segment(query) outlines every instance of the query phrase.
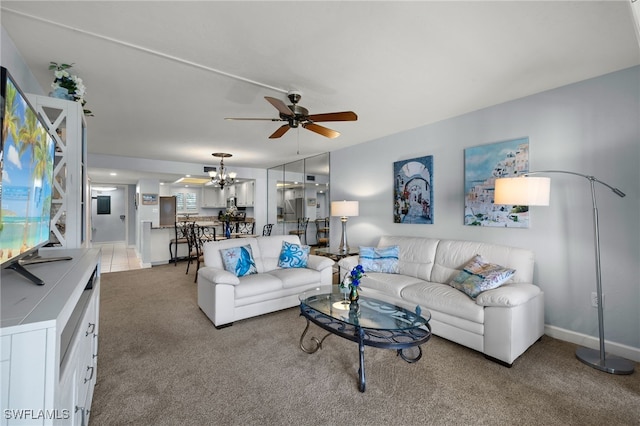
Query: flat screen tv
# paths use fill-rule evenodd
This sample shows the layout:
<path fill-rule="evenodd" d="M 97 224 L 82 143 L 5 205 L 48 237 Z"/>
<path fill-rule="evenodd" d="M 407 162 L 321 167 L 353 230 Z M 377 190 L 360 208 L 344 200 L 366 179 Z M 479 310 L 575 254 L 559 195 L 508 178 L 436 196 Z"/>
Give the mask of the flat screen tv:
<path fill-rule="evenodd" d="M 0 177 L 0 264 L 2 268 L 10 268 L 39 285 L 45 282 L 27 271 L 24 265 L 36 261 L 38 249 L 49 242 L 51 225 L 50 216 L 52 198 L 55 143 L 46 126 L 4 66 L 0 68 L 1 122 Z"/>

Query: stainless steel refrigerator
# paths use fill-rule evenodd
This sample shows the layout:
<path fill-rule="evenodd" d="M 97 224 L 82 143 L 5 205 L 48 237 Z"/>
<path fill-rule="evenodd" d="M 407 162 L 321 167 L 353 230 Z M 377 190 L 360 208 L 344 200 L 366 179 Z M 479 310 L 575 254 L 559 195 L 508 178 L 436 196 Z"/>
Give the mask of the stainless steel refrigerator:
<path fill-rule="evenodd" d="M 305 217 L 305 198 L 296 198 L 292 199 L 285 200 L 285 204 L 284 221 L 296 221 L 300 218 Z"/>

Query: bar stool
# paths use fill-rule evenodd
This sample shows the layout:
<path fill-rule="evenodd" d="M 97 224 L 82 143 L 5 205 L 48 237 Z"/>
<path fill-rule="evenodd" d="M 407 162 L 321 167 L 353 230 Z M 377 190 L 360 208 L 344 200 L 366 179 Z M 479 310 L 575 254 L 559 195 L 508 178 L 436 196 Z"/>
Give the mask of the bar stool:
<path fill-rule="evenodd" d="M 171 239 L 169 244 L 170 258 L 170 262 L 174 262 L 174 266 L 178 265 L 177 264 L 178 256 L 178 244 L 188 244 L 189 222 L 185 221 L 179 222 L 174 222 L 174 238 Z M 175 245 L 175 255 L 173 249 L 173 248 Z"/>
<path fill-rule="evenodd" d="M 240 234 L 246 234 L 250 235 L 254 234 L 255 224 L 255 222 L 238 222 L 237 225 L 236 232 Z"/>
<path fill-rule="evenodd" d="M 290 231 L 289 234 L 297 235 L 301 238 L 300 239 L 304 238 L 304 242 L 305 246 L 307 244 L 307 240 L 306 233 L 309 220 L 308 216 L 303 218 L 299 218 L 297 222 L 297 229 L 295 230 Z"/>
<path fill-rule="evenodd" d="M 319 246 L 329 246 L 329 217 L 324 217 L 326 218 L 316 219 L 315 223 L 316 227 L 316 241 Z"/>

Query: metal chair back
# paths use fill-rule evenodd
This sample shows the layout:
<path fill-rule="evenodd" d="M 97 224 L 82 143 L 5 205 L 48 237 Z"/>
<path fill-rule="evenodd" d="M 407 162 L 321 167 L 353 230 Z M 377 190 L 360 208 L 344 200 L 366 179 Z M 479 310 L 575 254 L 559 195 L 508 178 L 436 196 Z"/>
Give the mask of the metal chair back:
<path fill-rule="evenodd" d="M 238 222 L 237 225 L 237 233 L 244 234 L 254 234 L 255 224 L 255 222 Z"/>

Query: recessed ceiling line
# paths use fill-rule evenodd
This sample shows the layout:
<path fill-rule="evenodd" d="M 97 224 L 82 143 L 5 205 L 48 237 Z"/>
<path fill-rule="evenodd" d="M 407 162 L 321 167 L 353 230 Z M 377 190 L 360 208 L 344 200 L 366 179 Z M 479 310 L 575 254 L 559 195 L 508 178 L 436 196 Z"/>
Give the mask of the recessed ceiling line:
<path fill-rule="evenodd" d="M 171 55 L 155 50 L 93 32 L 84 30 L 64 24 L 25 13 L 4 7 L 0 7 L 3 11 L 13 13 L 21 16 L 80 33 L 134 49 L 148 53 L 169 60 L 187 65 L 247 83 L 286 94 L 288 90 L 280 88 L 226 72 L 175 56 Z"/>

